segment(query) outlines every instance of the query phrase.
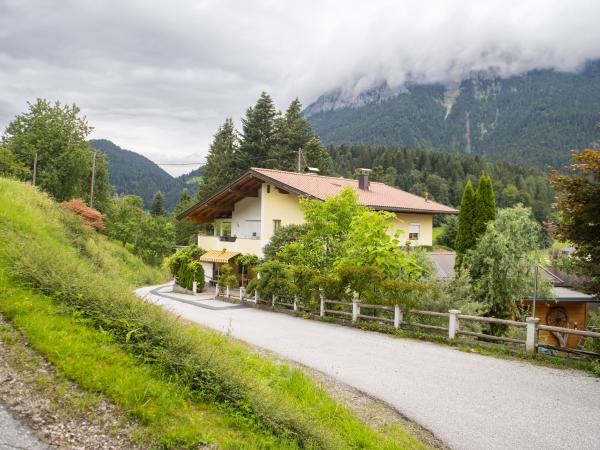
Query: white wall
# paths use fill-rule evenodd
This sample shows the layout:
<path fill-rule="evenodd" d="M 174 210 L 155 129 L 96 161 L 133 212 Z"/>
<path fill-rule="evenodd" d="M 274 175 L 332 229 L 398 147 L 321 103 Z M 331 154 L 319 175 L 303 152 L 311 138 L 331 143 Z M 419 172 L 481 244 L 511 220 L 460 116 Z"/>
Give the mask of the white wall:
<path fill-rule="evenodd" d="M 252 237 L 255 231 L 257 239 L 260 238 L 261 226 L 260 220 L 261 216 L 260 199 L 253 197 L 246 197 L 235 203 L 231 221 L 232 223 L 232 235 L 239 237 Z"/>

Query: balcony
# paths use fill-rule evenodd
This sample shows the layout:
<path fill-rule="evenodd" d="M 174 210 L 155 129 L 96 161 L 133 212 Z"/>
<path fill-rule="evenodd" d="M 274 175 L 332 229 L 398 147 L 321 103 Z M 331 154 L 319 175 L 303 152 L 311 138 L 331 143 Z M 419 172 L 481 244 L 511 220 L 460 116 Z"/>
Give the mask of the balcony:
<path fill-rule="evenodd" d="M 262 250 L 261 239 L 254 237 L 218 236 L 206 236 L 198 235 L 198 246 L 207 250 L 221 250 L 225 249 L 228 251 L 233 251 L 245 254 L 246 253 L 252 253 L 261 256 L 262 254 Z"/>

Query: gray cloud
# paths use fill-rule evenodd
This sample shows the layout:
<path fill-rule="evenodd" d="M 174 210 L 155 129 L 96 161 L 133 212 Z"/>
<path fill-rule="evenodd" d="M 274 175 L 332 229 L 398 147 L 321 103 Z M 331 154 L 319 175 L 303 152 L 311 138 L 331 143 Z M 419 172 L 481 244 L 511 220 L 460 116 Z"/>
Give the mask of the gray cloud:
<path fill-rule="evenodd" d="M 393 87 L 408 81 L 455 82 L 473 70 L 492 69 L 504 77 L 539 67 L 575 71 L 588 59 L 600 58 L 600 2 L 584 0 L 396 1 L 316 1 L 294 2 L 260 1 L 88 1 L 0 0 L 0 126 L 5 126 L 12 117 L 25 108 L 26 101 L 40 97 L 78 103 L 96 129 L 94 134 L 158 160 L 180 160 L 205 154 L 215 129 L 230 115 L 237 120 L 263 89 L 271 93 L 282 109 L 296 95 L 306 104 L 324 92 L 341 86 L 350 96 L 385 80 Z"/>

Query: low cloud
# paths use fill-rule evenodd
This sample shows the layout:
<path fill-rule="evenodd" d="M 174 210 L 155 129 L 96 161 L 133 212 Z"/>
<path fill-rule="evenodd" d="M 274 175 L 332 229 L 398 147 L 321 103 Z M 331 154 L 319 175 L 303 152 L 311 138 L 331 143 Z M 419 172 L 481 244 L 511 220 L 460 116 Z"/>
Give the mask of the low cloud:
<path fill-rule="evenodd" d="M 117 144 L 165 162 L 193 155 L 205 155 L 214 132 L 227 116 L 238 120 L 264 89 L 271 93 L 281 109 L 297 95 L 307 105 L 322 93 L 339 87 L 352 95 L 385 81 L 392 87 L 411 82 L 457 82 L 474 70 L 492 70 L 504 77 L 540 67 L 576 72 L 587 60 L 600 58 L 600 4 L 596 1 L 418 1 L 317 1 L 295 2 L 259 1 L 181 1 L 169 4 L 156 1 L 64 1 L 0 0 L 0 126 L 4 127 L 13 116 L 26 108 L 26 102 L 40 97 L 78 103 L 95 127 L 94 136 L 113 139 Z"/>

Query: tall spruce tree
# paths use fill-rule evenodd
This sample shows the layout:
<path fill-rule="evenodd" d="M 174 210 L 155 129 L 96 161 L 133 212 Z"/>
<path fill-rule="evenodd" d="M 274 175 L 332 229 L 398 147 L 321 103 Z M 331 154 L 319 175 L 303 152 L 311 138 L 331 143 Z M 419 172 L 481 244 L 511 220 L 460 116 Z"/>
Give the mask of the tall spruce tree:
<path fill-rule="evenodd" d="M 297 98 L 290 103 L 285 115 L 276 117 L 274 124 L 274 141 L 271 149 L 269 161 L 271 167 L 283 170 L 297 170 L 298 164 L 298 151 L 302 150 L 300 163 L 301 167 L 305 165 L 318 167 L 321 173 L 327 174 L 331 172 L 332 163 L 330 155 L 321 143 L 319 138 L 313 131 L 310 123 L 301 113 L 303 107 Z"/>
<path fill-rule="evenodd" d="M 150 214 L 155 217 L 165 215 L 164 200 L 164 196 L 162 192 L 158 190 L 154 196 L 153 200 L 150 207 Z"/>
<path fill-rule="evenodd" d="M 490 177 L 486 175 L 481 175 L 479 181 L 475 195 L 474 220 L 473 218 L 472 234 L 474 243 L 484 234 L 488 223 L 496 219 L 496 203 L 492 185 L 492 181 Z"/>
<path fill-rule="evenodd" d="M 225 122 L 218 130 L 214 137 L 206 160 L 206 164 L 204 168 L 201 182 L 198 189 L 197 198 L 201 200 L 239 175 L 245 168 L 236 165 L 235 161 L 239 151 L 239 142 L 238 135 L 231 118 L 227 118 Z"/>
<path fill-rule="evenodd" d="M 242 120 L 242 136 L 238 151 L 232 165 L 236 174 L 241 173 L 251 167 L 272 167 L 274 164 L 271 153 L 271 149 L 275 142 L 275 124 L 278 114 L 271 98 L 266 92 L 262 92 L 255 106 L 247 108 L 246 115 Z"/>
<path fill-rule="evenodd" d="M 460 267 L 465 253 L 476 244 L 473 235 L 472 230 L 475 214 L 475 195 L 471 181 L 472 180 L 468 180 L 461 200 L 460 211 L 458 221 L 458 227 L 455 244 L 456 256 L 456 268 Z"/>

